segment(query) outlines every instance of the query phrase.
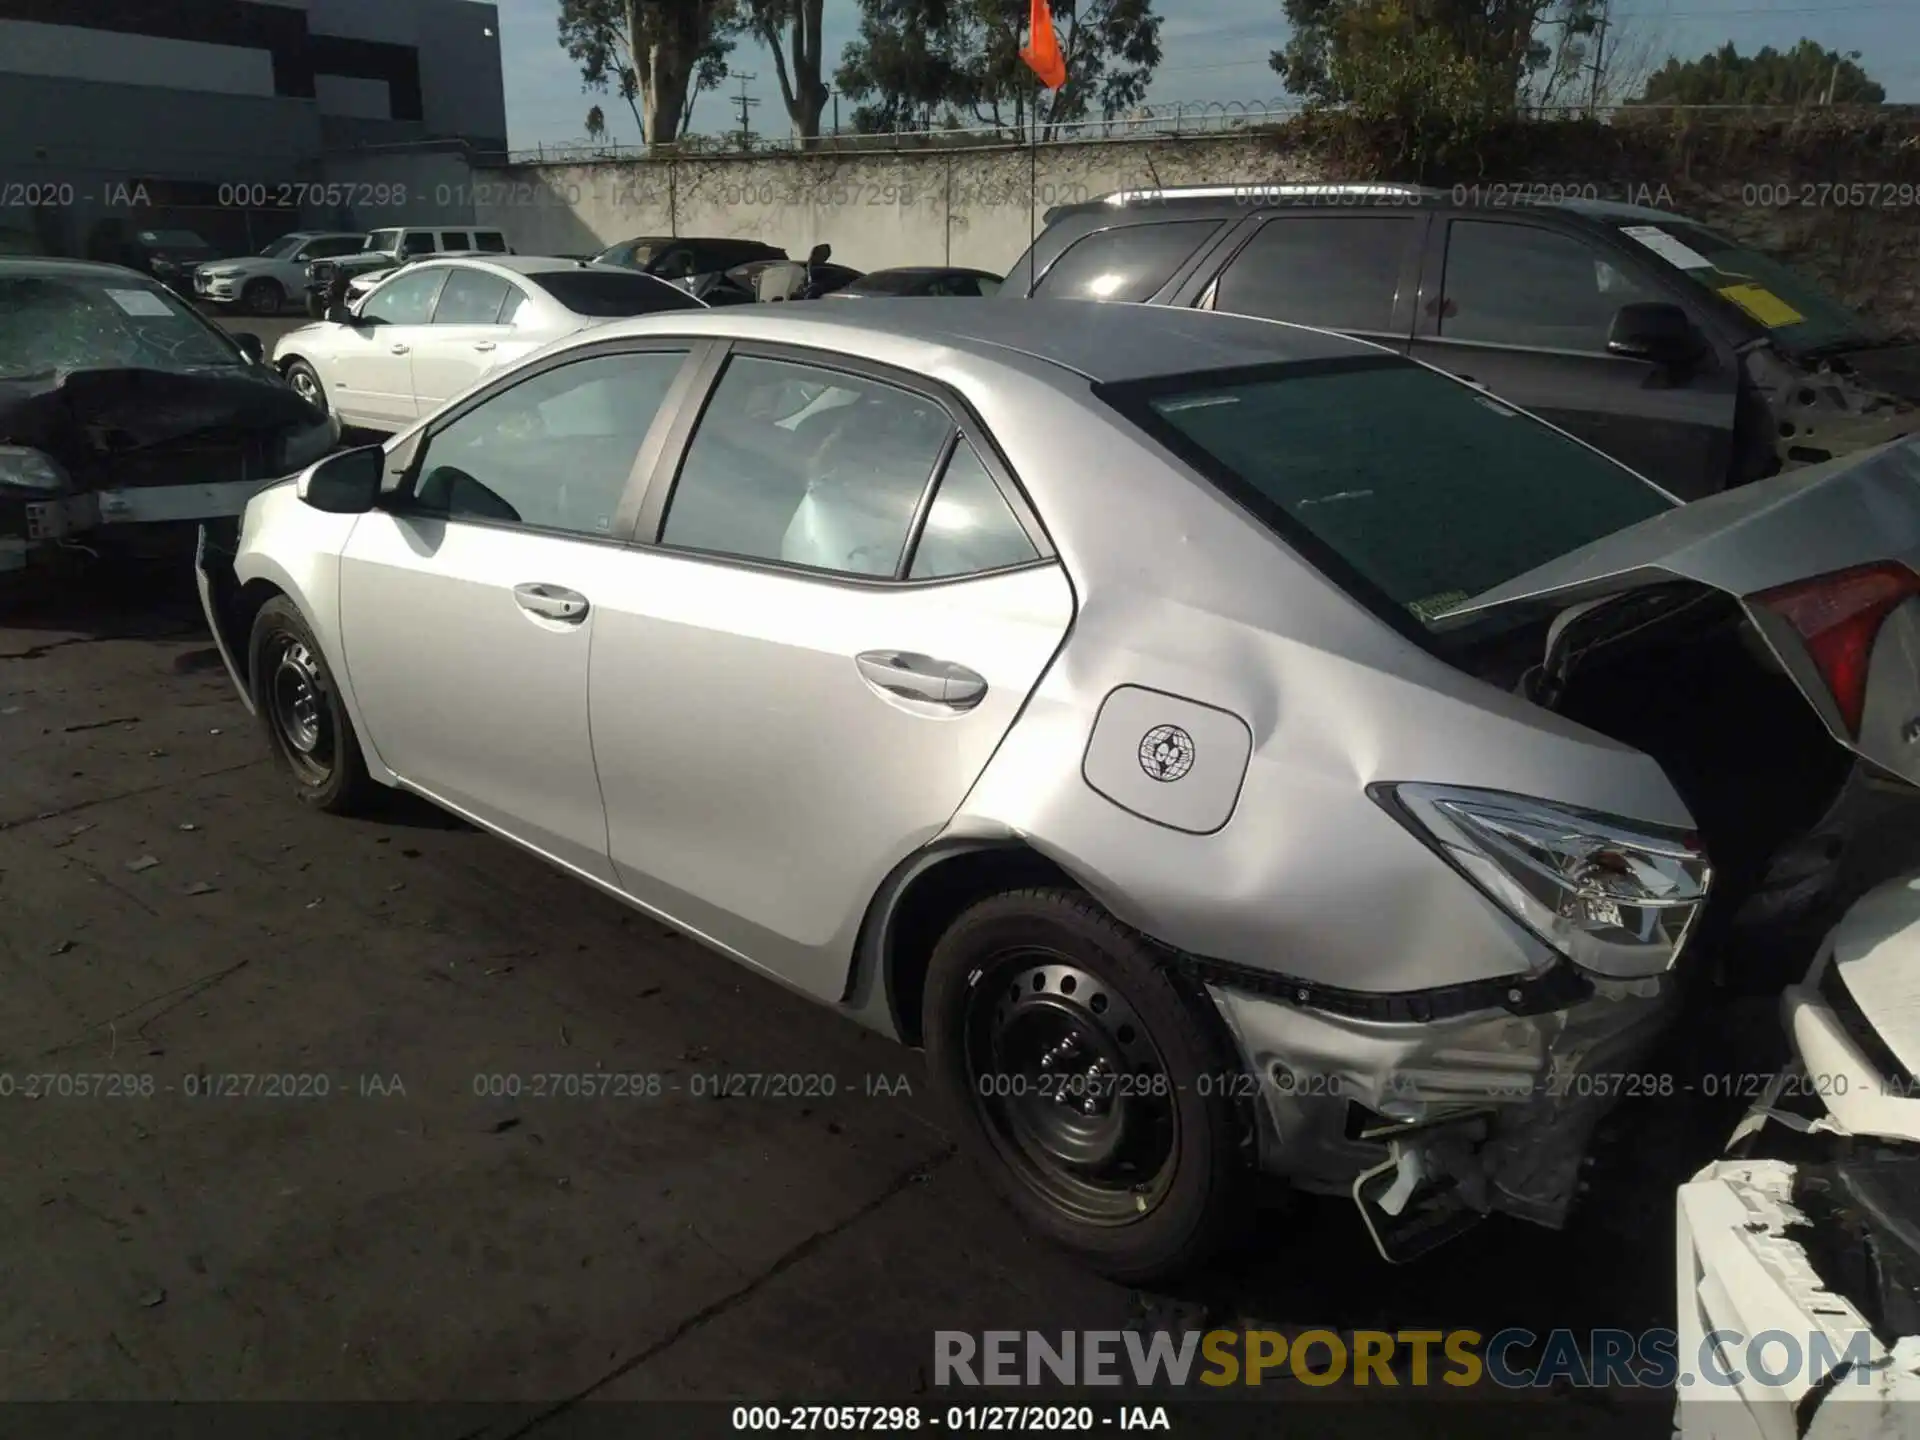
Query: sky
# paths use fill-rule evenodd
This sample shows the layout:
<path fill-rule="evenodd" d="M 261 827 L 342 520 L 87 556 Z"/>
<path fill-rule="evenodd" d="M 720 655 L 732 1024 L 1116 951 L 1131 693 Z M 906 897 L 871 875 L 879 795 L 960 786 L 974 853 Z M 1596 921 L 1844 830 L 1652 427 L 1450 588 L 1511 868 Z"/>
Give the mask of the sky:
<path fill-rule="evenodd" d="M 1920 0 L 1614 0 L 1612 33 L 1624 54 L 1695 58 L 1731 40 L 1746 54 L 1768 44 L 1784 50 L 1805 36 L 1842 53 L 1860 51 L 1866 71 L 1886 88 L 1890 102 L 1920 103 Z M 1148 99 L 1156 104 L 1216 102 L 1285 103 L 1288 98 L 1265 57 L 1286 40 L 1282 0 L 1161 0 L 1163 59 Z M 498 0 L 510 143 L 516 150 L 585 139 L 584 114 L 597 100 L 607 112 L 610 140 L 635 144 L 639 137 L 631 116 L 619 99 L 582 94 L 578 71 L 556 42 L 557 0 Z M 734 54 L 733 70 L 759 76 L 746 91 L 762 103 L 750 113 L 757 132 L 784 133 L 788 130 L 770 54 L 745 44 Z M 738 78 L 699 99 L 692 128 L 708 133 L 738 126 Z M 826 0 L 825 22 L 829 77 L 858 22 L 857 0 Z"/>

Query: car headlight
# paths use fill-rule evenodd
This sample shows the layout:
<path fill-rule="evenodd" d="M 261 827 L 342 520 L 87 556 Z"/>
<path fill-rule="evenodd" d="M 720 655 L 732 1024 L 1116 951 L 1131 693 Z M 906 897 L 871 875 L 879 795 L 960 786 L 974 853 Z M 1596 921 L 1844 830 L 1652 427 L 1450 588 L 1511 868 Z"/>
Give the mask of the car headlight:
<path fill-rule="evenodd" d="M 1369 793 L 1414 830 L 1476 886 L 1549 945 L 1586 970 L 1624 979 L 1659 974 L 1672 966 L 1705 904 L 1712 870 L 1696 834 L 1496 791 L 1423 784 L 1372 786 Z"/>
<path fill-rule="evenodd" d="M 68 476 L 61 465 L 50 456 L 36 449 L 14 446 L 0 446 L 0 489 L 24 490 L 39 493 L 57 493 L 69 488 Z"/>

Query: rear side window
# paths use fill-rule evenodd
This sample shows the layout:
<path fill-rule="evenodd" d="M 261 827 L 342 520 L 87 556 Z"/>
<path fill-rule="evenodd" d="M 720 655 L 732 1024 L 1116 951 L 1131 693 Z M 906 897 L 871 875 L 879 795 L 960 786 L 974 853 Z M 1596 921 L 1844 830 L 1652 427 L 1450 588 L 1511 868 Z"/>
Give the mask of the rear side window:
<path fill-rule="evenodd" d="M 989 572 L 1029 563 L 1040 556 L 973 447 L 964 438 L 959 441 L 939 483 L 908 571 L 908 579 L 929 580 Z"/>
<path fill-rule="evenodd" d="M 1051 298 L 1143 302 L 1164 285 L 1189 257 L 1220 230 L 1219 221 L 1183 221 L 1112 228 L 1089 235 L 1070 246 L 1045 272 L 1033 293 Z"/>
<path fill-rule="evenodd" d="M 1420 223 L 1412 218 L 1362 217 L 1297 217 L 1267 221 L 1220 277 L 1213 307 L 1220 311 L 1344 331 L 1381 333 L 1392 330 L 1397 293 L 1408 248 L 1419 233 Z"/>
<path fill-rule="evenodd" d="M 609 271 L 575 270 L 536 273 L 527 277 L 576 315 L 600 318 L 631 316 L 671 310 L 704 308 L 700 302 L 684 291 L 644 274 Z"/>
<path fill-rule="evenodd" d="M 1440 332 L 1447 339 L 1604 354 L 1614 314 L 1622 305 L 1667 298 L 1633 281 L 1613 258 L 1577 238 L 1535 226 L 1458 220 L 1449 226 Z"/>
<path fill-rule="evenodd" d="M 476 270 L 457 268 L 452 270 L 440 294 L 433 316 L 434 324 L 494 324 L 510 289 L 506 280 Z"/>
<path fill-rule="evenodd" d="M 440 233 L 440 245 L 442 250 L 453 251 L 472 249 L 471 238 L 468 232 L 458 231 L 445 231 Z"/>
<path fill-rule="evenodd" d="M 1428 622 L 1473 596 L 1606 535 L 1672 508 L 1672 502 L 1628 470 L 1486 394 L 1401 360 L 1286 365 L 1102 388 L 1102 394 L 1332 576 Z"/>
<path fill-rule="evenodd" d="M 483 253 L 506 253 L 508 248 L 502 232 L 476 231 L 473 236 L 473 248 Z"/>

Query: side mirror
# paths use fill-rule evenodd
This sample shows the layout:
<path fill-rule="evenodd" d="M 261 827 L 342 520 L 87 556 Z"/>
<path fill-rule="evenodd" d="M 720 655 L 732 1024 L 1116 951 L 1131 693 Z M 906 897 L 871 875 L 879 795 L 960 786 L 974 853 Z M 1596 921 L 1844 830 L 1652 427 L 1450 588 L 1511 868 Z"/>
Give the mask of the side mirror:
<path fill-rule="evenodd" d="M 249 332 L 242 332 L 233 336 L 236 345 L 249 361 L 255 364 L 265 363 L 265 348 L 262 339 L 256 334 Z"/>
<path fill-rule="evenodd" d="M 1707 353 L 1709 344 L 1683 308 L 1666 302 L 1641 302 L 1622 306 L 1616 313 L 1610 328 L 1607 344 L 1609 353 L 1675 369 L 1683 369 L 1697 362 Z"/>
<path fill-rule="evenodd" d="M 375 445 L 338 452 L 317 462 L 301 475 L 297 483 L 297 493 L 303 502 L 322 512 L 337 514 L 359 514 L 374 510 L 379 497 L 385 468 L 385 446 Z"/>

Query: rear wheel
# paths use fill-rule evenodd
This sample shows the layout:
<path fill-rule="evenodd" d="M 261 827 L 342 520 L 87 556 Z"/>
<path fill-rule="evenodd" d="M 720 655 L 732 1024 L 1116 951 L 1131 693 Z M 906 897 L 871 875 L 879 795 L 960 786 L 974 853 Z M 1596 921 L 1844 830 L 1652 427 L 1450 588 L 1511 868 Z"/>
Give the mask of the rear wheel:
<path fill-rule="evenodd" d="M 1169 971 L 1151 945 L 1076 891 L 1038 889 L 995 896 L 965 911 L 936 945 L 927 979 L 923 1026 L 930 1068 L 965 1140 L 1000 1191 L 1029 1226 L 1115 1280 L 1138 1284 L 1191 1270 L 1231 1239 L 1245 1215 L 1251 1176 L 1241 1151 L 1242 1121 L 1233 1097 L 1239 1064 L 1205 1003 Z"/>
<path fill-rule="evenodd" d="M 256 710 L 278 765 L 294 782 L 296 794 L 303 802 L 330 813 L 347 814 L 363 811 L 378 793 L 376 783 L 371 780 L 345 707 L 318 643 L 299 609 L 286 597 L 276 596 L 262 605 L 253 624 L 249 646 L 249 671 Z"/>
<path fill-rule="evenodd" d="M 243 309 L 255 314 L 278 314 L 285 304 L 285 291 L 277 282 L 269 278 L 260 278 L 245 283 L 241 293 L 241 304 Z"/>

